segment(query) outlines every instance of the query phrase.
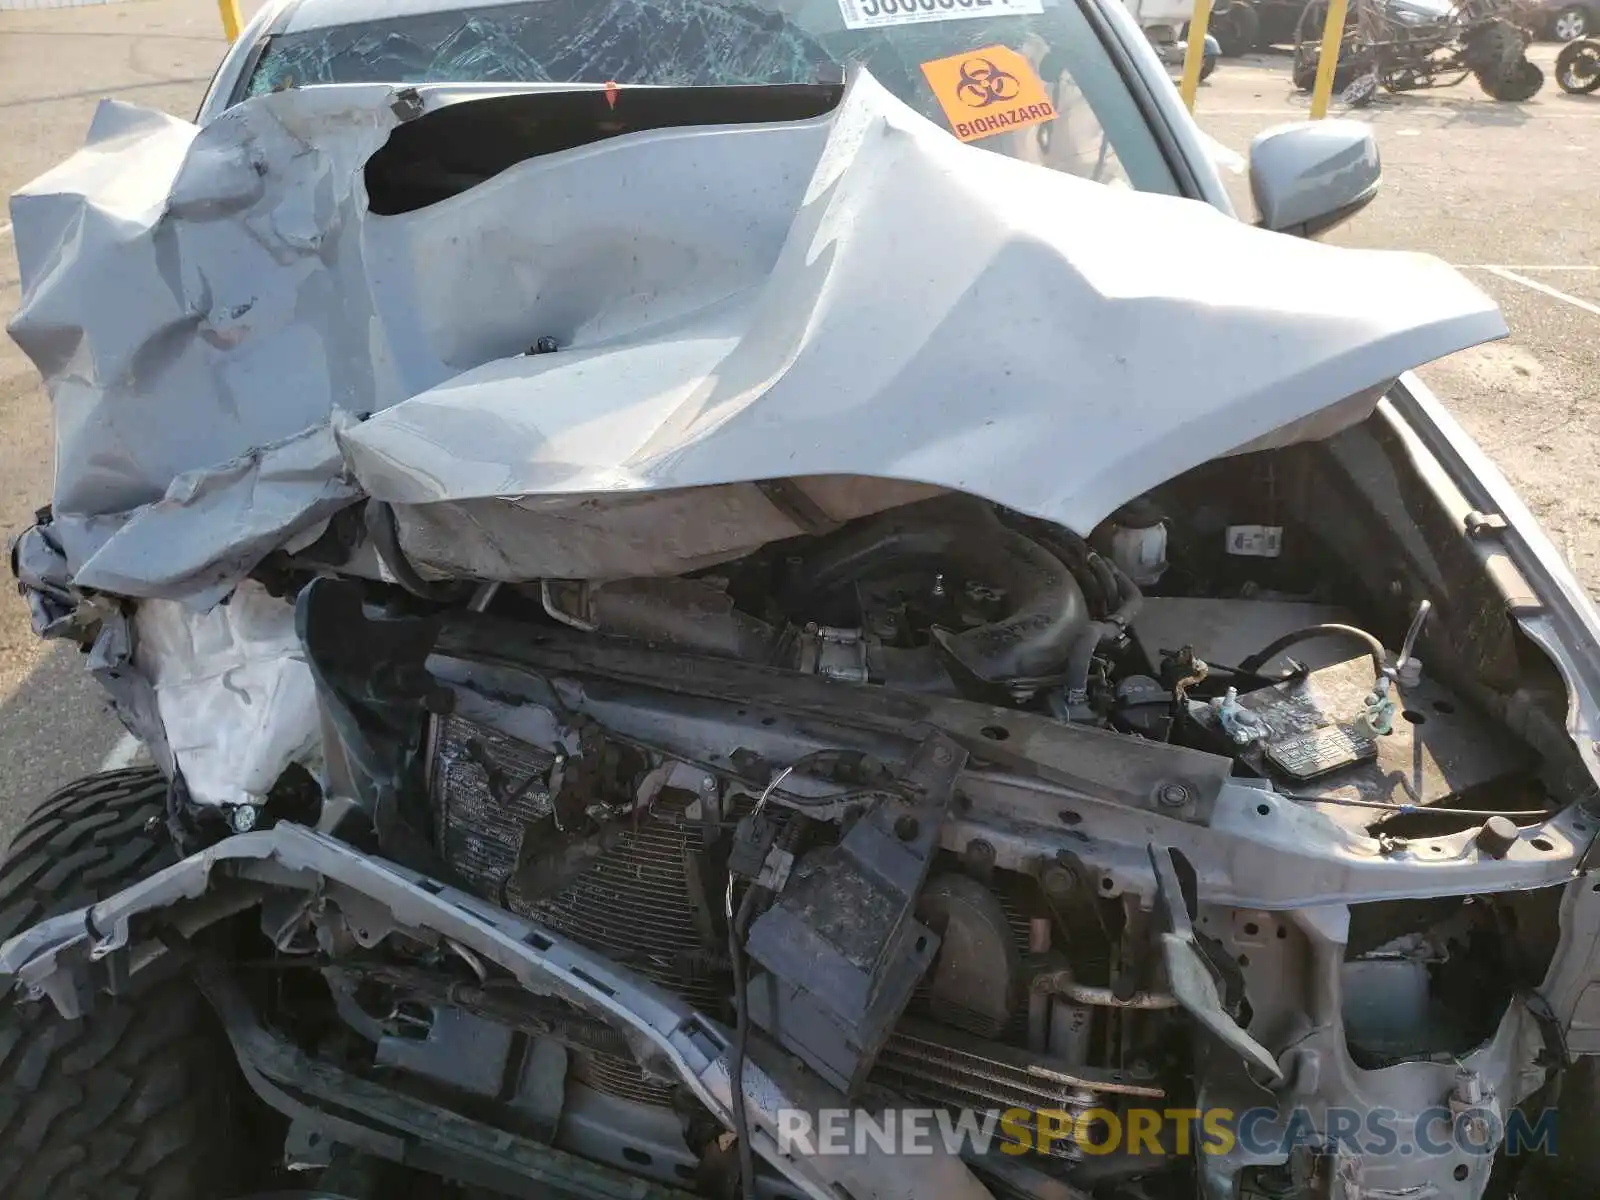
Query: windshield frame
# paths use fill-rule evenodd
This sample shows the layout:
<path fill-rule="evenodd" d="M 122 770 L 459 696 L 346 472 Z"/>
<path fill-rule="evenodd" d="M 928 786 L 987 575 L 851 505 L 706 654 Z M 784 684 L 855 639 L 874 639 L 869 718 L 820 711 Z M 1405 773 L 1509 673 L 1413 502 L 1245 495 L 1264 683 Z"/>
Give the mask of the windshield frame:
<path fill-rule="evenodd" d="M 1075 0 L 1157 143 L 1180 196 L 1204 201 L 1232 216 L 1236 215 L 1229 198 L 1199 137 L 1199 129 L 1190 112 L 1182 105 L 1177 88 L 1141 29 L 1121 0 Z"/>

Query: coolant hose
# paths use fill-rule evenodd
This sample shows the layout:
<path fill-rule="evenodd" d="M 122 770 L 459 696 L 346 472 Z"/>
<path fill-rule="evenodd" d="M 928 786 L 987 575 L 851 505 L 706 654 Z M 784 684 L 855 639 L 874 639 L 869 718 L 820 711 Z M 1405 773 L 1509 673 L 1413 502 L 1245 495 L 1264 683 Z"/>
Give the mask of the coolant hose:
<path fill-rule="evenodd" d="M 1121 585 L 1111 562 L 1097 552 L 1091 551 L 1084 557 L 1084 567 L 1087 572 L 1093 575 L 1105 600 L 1105 616 L 1109 619 L 1122 603 Z"/>
<path fill-rule="evenodd" d="M 1103 643 L 1120 635 L 1123 631 L 1121 626 L 1113 622 L 1090 622 L 1072 646 L 1065 671 L 1067 705 L 1082 704 L 1088 700 L 1088 678 L 1096 652 Z"/>
<path fill-rule="evenodd" d="M 1088 697 L 1088 679 L 1095 655 L 1102 645 L 1121 636 L 1136 617 L 1143 604 L 1142 593 L 1129 577 L 1111 561 L 1093 554 L 1089 557 L 1089 566 L 1102 581 L 1108 596 L 1117 597 L 1120 601 L 1106 620 L 1090 622 L 1074 642 L 1068 657 L 1065 672 L 1065 707 L 1084 704 Z"/>
<path fill-rule="evenodd" d="M 1117 585 L 1116 593 L 1120 598 L 1120 602 L 1116 608 L 1108 614 L 1107 620 L 1125 628 L 1132 624 L 1142 608 L 1143 602 L 1142 592 L 1129 576 L 1113 562 L 1096 556 L 1096 561 L 1103 563 Z"/>

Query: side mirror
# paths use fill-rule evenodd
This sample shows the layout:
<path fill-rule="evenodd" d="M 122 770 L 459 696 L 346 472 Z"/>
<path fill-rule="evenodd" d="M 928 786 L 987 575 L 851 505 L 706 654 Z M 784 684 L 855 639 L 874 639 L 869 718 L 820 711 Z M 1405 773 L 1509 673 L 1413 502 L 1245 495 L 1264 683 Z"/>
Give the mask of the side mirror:
<path fill-rule="evenodd" d="M 1352 120 L 1323 120 L 1287 123 L 1262 132 L 1252 142 L 1249 158 L 1250 186 L 1262 228 L 1312 238 L 1356 214 L 1376 197 L 1381 181 L 1381 166 L 1376 142 L 1368 125 Z"/>

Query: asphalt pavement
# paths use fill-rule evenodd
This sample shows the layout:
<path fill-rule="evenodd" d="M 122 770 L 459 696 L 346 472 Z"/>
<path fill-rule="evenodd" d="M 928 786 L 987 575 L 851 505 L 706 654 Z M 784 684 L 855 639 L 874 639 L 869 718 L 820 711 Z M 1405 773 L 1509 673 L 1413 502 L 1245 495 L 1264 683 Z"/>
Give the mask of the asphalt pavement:
<path fill-rule="evenodd" d="M 1345 245 L 1424 250 L 1459 265 L 1502 305 L 1514 335 L 1507 341 L 1458 355 L 1421 371 L 1531 502 L 1592 590 L 1600 586 L 1600 466 L 1594 459 L 1600 440 L 1600 215 L 1594 166 L 1600 146 L 1600 97 L 1566 97 L 1550 82 L 1532 102 L 1507 105 L 1490 101 L 1470 79 L 1455 88 L 1385 98 L 1354 116 L 1372 123 L 1385 161 L 1384 187 L 1376 204 L 1328 240 Z M 225 46 L 213 0 L 125 0 L 112 4 L 0 14 L 0 193 L 8 194 L 77 149 L 100 97 L 112 96 L 191 118 Z M 21 602 L 0 594 L 0 840 L 8 839 L 24 812 L 51 790 L 121 753 L 120 729 L 71 648 L 35 640 Z M 0 339 L 0 538 L 17 534 L 49 495 L 52 457 L 49 408 L 29 364 L 8 340 Z M 1214 137 L 1242 155 L 1260 129 L 1305 115 L 1306 98 L 1292 91 L 1284 55 L 1228 59 L 1199 91 L 1196 116 Z M 0 214 L 0 318 L 10 317 L 20 297 L 6 218 Z M 1229 186 L 1247 209 L 1248 182 L 1236 175 Z M 1556 49 L 1541 45 L 1533 56 L 1548 69 Z"/>
<path fill-rule="evenodd" d="M 1427 366 L 1419 372 L 1497 462 L 1543 521 L 1593 594 L 1600 590 L 1600 308 L 1600 179 L 1594 167 L 1600 147 L 1600 95 L 1572 96 L 1558 90 L 1551 75 L 1558 47 L 1539 43 L 1529 55 L 1547 71 L 1546 87 L 1528 104 L 1501 104 L 1486 97 L 1471 78 L 1456 86 L 1381 98 L 1372 107 L 1350 114 L 1373 125 L 1385 169 L 1381 195 L 1364 213 L 1326 238 L 1332 244 L 1427 251 L 1458 266 L 1501 305 L 1513 336 Z M 1197 98 L 1196 113 L 1204 128 L 1230 149 L 1244 155 L 1252 138 L 1268 124 L 1305 117 L 1308 99 L 1291 88 L 1284 54 L 1225 61 Z M 1235 176 L 1229 189 L 1247 198 L 1247 181 Z"/>

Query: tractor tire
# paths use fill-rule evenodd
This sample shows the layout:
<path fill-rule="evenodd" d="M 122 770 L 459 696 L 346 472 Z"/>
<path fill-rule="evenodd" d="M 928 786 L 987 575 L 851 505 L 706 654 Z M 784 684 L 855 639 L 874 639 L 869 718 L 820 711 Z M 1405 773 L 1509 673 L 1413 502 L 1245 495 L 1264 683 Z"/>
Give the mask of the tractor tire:
<path fill-rule="evenodd" d="M 1600 40 L 1581 39 L 1565 46 L 1557 57 L 1555 68 L 1557 82 L 1562 90 L 1571 94 L 1588 94 L 1600 89 Z"/>
<path fill-rule="evenodd" d="M 1211 32 L 1216 36 L 1223 56 L 1238 56 L 1252 52 L 1257 48 L 1260 38 L 1260 17 L 1251 0 L 1234 0 L 1229 8 L 1214 17 Z"/>
<path fill-rule="evenodd" d="M 1291 74 L 1293 84 L 1298 91 L 1308 93 L 1313 90 L 1318 65 L 1321 55 L 1320 31 L 1327 12 L 1326 0 L 1308 0 L 1295 25 L 1294 40 L 1294 53 L 1292 61 Z"/>
<path fill-rule="evenodd" d="M 1541 90 L 1544 80 L 1544 73 L 1536 64 L 1525 59 L 1507 74 L 1496 77 L 1488 77 L 1479 73 L 1478 80 L 1485 93 L 1497 101 L 1514 103 L 1529 100 Z"/>
<path fill-rule="evenodd" d="M 1314 87 L 1318 66 L 1318 58 L 1303 59 L 1297 55 L 1292 65 L 1292 81 L 1299 92 L 1310 93 Z M 1361 73 L 1360 64 L 1344 57 L 1335 67 L 1332 88 L 1333 95 L 1341 95 Z"/>
<path fill-rule="evenodd" d="M 1508 21 L 1495 19 L 1483 23 L 1469 30 L 1463 39 L 1462 65 L 1478 76 L 1480 83 L 1485 79 L 1510 79 L 1518 69 L 1518 63 L 1525 60 L 1525 43 L 1521 30 Z"/>
<path fill-rule="evenodd" d="M 1296 24 L 1294 52 L 1291 70 L 1292 81 L 1297 90 L 1308 93 L 1313 90 L 1321 54 L 1323 27 L 1328 11 L 1327 0 L 1308 0 Z M 1370 57 L 1370 52 L 1360 52 L 1355 41 L 1357 27 L 1347 18 L 1334 71 L 1332 91 L 1340 94 L 1360 75 L 1369 69 L 1369 65 L 1356 60 Z"/>
<path fill-rule="evenodd" d="M 1310 58 L 1304 58 L 1296 54 L 1292 66 L 1292 82 L 1297 91 L 1308 94 L 1314 87 L 1317 69 L 1317 60 Z"/>
<path fill-rule="evenodd" d="M 191 981 L 156 967 L 124 997 L 101 997 L 83 1020 L 64 1021 L 48 1001 L 25 1001 L 18 990 L 0 1001 L 0 1195 L 9 1200 L 212 1200 L 236 1193 L 246 1158 L 238 1101 L 242 1084 L 231 1049 L 213 1014 Z M 0 941 L 41 920 L 95 902 L 150 875 L 175 859 L 164 827 L 166 782 L 154 769 L 131 769 L 87 777 L 50 796 L 29 818 L 0 867 Z"/>

